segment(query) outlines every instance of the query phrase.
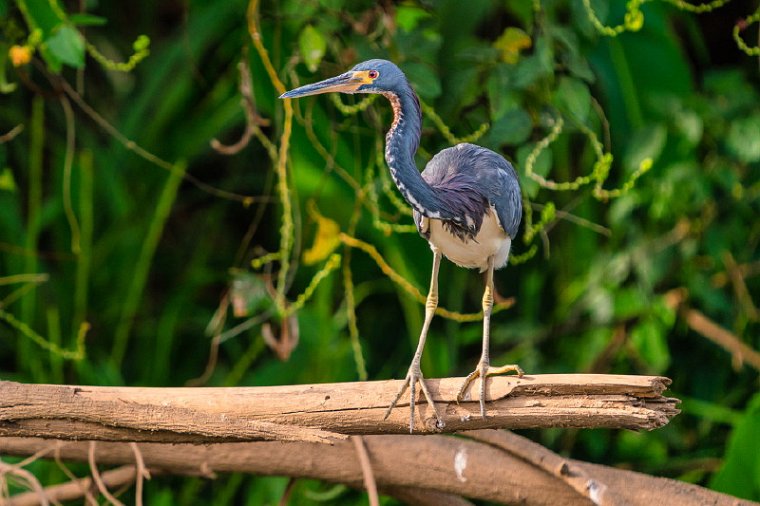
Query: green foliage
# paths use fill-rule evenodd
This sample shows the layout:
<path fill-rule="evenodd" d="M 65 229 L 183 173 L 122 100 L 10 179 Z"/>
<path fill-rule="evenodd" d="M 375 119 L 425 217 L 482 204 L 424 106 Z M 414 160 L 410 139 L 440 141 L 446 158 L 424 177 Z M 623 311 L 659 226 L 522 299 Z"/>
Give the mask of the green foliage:
<path fill-rule="evenodd" d="M 728 446 L 724 463 L 720 471 L 716 473 L 711 481 L 711 487 L 725 493 L 748 498 L 756 498 L 760 496 L 760 456 L 756 450 L 760 445 L 760 395 L 755 395 L 748 405 L 745 414 L 736 424 L 728 441 Z"/>
<path fill-rule="evenodd" d="M 315 72 L 318 68 L 325 54 L 327 44 L 324 35 L 312 25 L 307 25 L 301 32 L 299 39 L 299 43 L 300 53 L 303 60 L 307 67 L 311 72 Z"/>
<path fill-rule="evenodd" d="M 55 29 L 45 41 L 51 60 L 54 61 L 53 66 L 60 69 L 59 63 L 76 68 L 81 68 L 84 64 L 85 46 L 83 38 L 77 30 L 69 26 L 62 25 Z"/>
<path fill-rule="evenodd" d="M 287 103 L 277 99 L 284 89 L 338 74 L 364 58 L 390 58 L 401 66 L 420 95 L 424 117 L 419 166 L 445 146 L 472 141 L 500 152 L 514 162 L 522 180 L 525 215 L 509 266 L 496 275 L 497 290 L 505 297 L 492 318 L 492 362 L 520 364 L 528 373 L 563 372 L 662 374 L 673 378 L 673 395 L 684 398 L 683 413 L 665 429 L 649 433 L 551 430 L 532 434 L 536 440 L 573 457 L 683 479 L 758 501 L 757 460 L 745 450 L 758 446 L 757 372 L 708 339 L 682 316 L 683 307 L 697 309 L 744 344 L 758 350 L 760 166 L 760 98 L 755 47 L 757 19 L 741 2 L 546 0 L 404 2 L 396 5 L 346 1 L 185 2 L 174 12 L 151 2 L 98 4 L 90 13 L 53 0 L 0 2 L 0 91 L 7 93 L 0 114 L 0 365 L 3 380 L 140 385 L 264 385 L 394 378 L 405 372 L 419 333 L 431 258 L 387 172 L 382 153 L 391 110 L 383 97 L 328 96 Z M 481 277 L 445 262 L 441 267 L 441 301 L 422 362 L 427 377 L 467 374 L 479 356 Z M 227 476 L 214 480 L 156 477 L 146 487 L 148 504 L 275 503 L 286 489 L 285 479 Z M 292 491 L 293 500 L 353 504 L 366 501 L 360 493 L 300 479 Z M 46 484 L 64 480 L 53 464 L 38 462 L 33 472 Z M 739 48 L 720 45 L 733 33 Z"/>

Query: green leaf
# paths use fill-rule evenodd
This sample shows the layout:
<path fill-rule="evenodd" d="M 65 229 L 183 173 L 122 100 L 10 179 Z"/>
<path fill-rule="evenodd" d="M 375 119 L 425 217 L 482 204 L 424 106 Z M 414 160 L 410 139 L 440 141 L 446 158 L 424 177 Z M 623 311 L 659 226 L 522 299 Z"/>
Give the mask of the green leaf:
<path fill-rule="evenodd" d="M 726 141 L 729 151 L 737 157 L 741 162 L 750 163 L 760 161 L 760 129 L 760 115 L 756 114 L 749 117 L 738 119 L 732 122 Z"/>
<path fill-rule="evenodd" d="M 53 35 L 44 42 L 51 54 L 64 64 L 76 68 L 84 67 L 85 46 L 83 37 L 77 30 L 67 25 L 62 25 L 58 30 L 54 31 Z"/>
<path fill-rule="evenodd" d="M 652 313 L 663 325 L 665 329 L 670 330 L 675 323 L 677 314 L 676 308 L 670 306 L 666 301 L 664 295 L 656 299 L 652 305 Z"/>
<path fill-rule="evenodd" d="M 631 333 L 631 341 L 634 346 L 640 353 L 642 358 L 651 369 L 655 373 L 659 374 L 665 371 L 670 363 L 670 355 L 666 341 L 666 336 L 664 330 L 657 320 L 650 318 L 646 318 L 634 327 Z"/>
<path fill-rule="evenodd" d="M 31 31 L 39 28 L 43 33 L 44 38 L 48 38 L 59 25 L 66 20 L 61 16 L 62 10 L 59 4 L 56 0 L 25 0 L 22 12 Z"/>
<path fill-rule="evenodd" d="M 689 149 L 695 148 L 702 139 L 704 128 L 704 123 L 702 119 L 696 112 L 689 110 L 681 110 L 676 113 L 674 120 L 674 127 L 681 135 L 686 142 Z"/>
<path fill-rule="evenodd" d="M 419 7 L 408 5 L 401 5 L 396 10 L 396 25 L 406 32 L 412 31 L 416 28 L 421 20 L 429 17 L 432 15 Z"/>
<path fill-rule="evenodd" d="M 489 138 L 495 145 L 506 144 L 516 145 L 524 142 L 529 136 L 533 127 L 530 115 L 523 108 L 514 108 L 493 123 L 489 132 Z"/>
<path fill-rule="evenodd" d="M 586 122 L 591 105 L 591 96 L 587 85 L 582 81 L 578 79 L 570 77 L 561 77 L 554 99 L 555 103 L 559 109 L 567 114 L 572 118 L 582 124 Z"/>
<path fill-rule="evenodd" d="M 9 167 L 5 167 L 0 174 L 0 191 L 16 192 L 17 186 L 15 180 L 11 171 Z"/>
<path fill-rule="evenodd" d="M 516 91 L 510 89 L 510 73 L 511 67 L 504 64 L 500 64 L 494 69 L 489 78 L 487 84 L 487 90 L 489 101 L 491 117 L 494 119 L 502 117 L 508 111 L 520 106 L 522 96 Z"/>
<path fill-rule="evenodd" d="M 69 21 L 75 25 L 82 26 L 101 26 L 107 24 L 107 19 L 103 17 L 85 13 L 77 13 L 69 16 Z"/>
<path fill-rule="evenodd" d="M 513 76 L 513 87 L 520 89 L 524 89 L 534 85 L 536 81 L 544 77 L 548 78 L 554 74 L 554 53 L 550 41 L 545 37 L 538 37 L 535 41 L 535 47 L 533 55 L 520 59 L 514 67 Z"/>
<path fill-rule="evenodd" d="M 662 153 L 666 143 L 667 137 L 667 130 L 665 126 L 661 124 L 651 123 L 644 128 L 637 130 L 629 140 L 626 147 L 626 153 L 623 160 L 623 164 L 627 173 L 630 173 L 638 169 L 642 161 L 648 158 L 656 162 Z"/>
<path fill-rule="evenodd" d="M 593 82 L 595 77 L 593 72 L 587 60 L 583 56 L 571 54 L 566 63 L 568 69 L 573 75 L 582 79 L 588 82 Z"/>
<path fill-rule="evenodd" d="M 760 394 L 756 394 L 750 402 L 745 415 L 735 428 L 729 439 L 726 455 L 723 466 L 713 478 L 710 487 L 718 491 L 755 501 L 760 500 L 760 453 L 758 449 L 760 445 Z"/>
<path fill-rule="evenodd" d="M 626 287 L 621 289 L 614 294 L 614 314 L 619 319 L 628 319 L 643 314 L 649 305 L 646 295 L 637 287 Z"/>
<path fill-rule="evenodd" d="M 312 25 L 307 25 L 301 32 L 299 39 L 299 47 L 301 55 L 309 71 L 314 72 L 318 69 L 320 63 L 325 54 L 326 48 L 326 40 L 322 32 Z"/>
<path fill-rule="evenodd" d="M 531 47 L 532 41 L 529 35 L 524 31 L 518 28 L 508 26 L 502 34 L 492 45 L 499 50 L 503 62 L 510 64 L 515 64 L 519 60 L 521 51 Z"/>

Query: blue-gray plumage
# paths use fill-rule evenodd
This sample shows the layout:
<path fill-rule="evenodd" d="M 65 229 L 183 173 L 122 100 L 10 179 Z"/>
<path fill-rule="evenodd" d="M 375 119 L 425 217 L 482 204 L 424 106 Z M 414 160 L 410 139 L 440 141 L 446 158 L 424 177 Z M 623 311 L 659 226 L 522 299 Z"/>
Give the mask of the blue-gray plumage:
<path fill-rule="evenodd" d="M 393 122 L 386 136 L 385 158 L 393 180 L 405 200 L 413 209 L 414 221 L 419 232 L 429 242 L 434 254 L 430 289 L 427 297 L 425 318 L 418 346 L 405 380 L 386 413 L 387 417 L 407 389 L 411 388 L 410 405 L 410 433 L 414 427 L 415 391 L 418 382 L 439 426 L 444 424 L 436 408 L 420 369 L 420 361 L 429 327 L 438 303 L 438 273 L 441 257 L 445 256 L 458 265 L 486 272 L 486 284 L 483 297 L 483 346 L 480 360 L 475 370 L 467 376 L 456 399 L 461 402 L 469 384 L 476 378 L 480 378 L 480 414 L 485 417 L 486 379 L 487 375 L 515 372 L 522 376 L 522 371 L 516 364 L 492 369 L 489 358 L 490 318 L 493 302 L 493 271 L 507 264 L 512 239 L 516 236 L 522 214 L 522 202 L 518 177 L 512 165 L 500 155 L 486 148 L 464 143 L 445 149 L 432 158 L 421 174 L 413 161 L 421 135 L 421 112 L 418 97 L 399 68 L 390 61 L 375 59 L 360 63 L 344 74 L 313 84 L 303 86 L 283 94 L 280 98 L 293 98 L 329 92 L 382 94 L 390 101 L 394 114 Z"/>

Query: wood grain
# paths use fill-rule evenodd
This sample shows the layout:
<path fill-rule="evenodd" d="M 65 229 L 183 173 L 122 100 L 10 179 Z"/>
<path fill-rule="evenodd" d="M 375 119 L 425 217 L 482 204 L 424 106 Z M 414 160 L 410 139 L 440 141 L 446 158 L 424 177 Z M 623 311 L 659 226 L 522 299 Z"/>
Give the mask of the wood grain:
<path fill-rule="evenodd" d="M 42 385 L 0 382 L 0 436 L 20 436 L 119 441 L 207 443 L 211 442 L 268 440 L 331 443 L 352 434 L 408 433 L 408 398 L 393 410 L 388 419 L 383 419 L 386 406 L 399 387 L 399 380 L 267 387 L 197 388 L 160 388 Z M 436 428 L 431 409 L 423 402 L 419 403 L 414 429 L 417 434 L 489 428 L 542 428 L 549 427 L 654 429 L 664 425 L 679 412 L 676 399 L 661 395 L 671 381 L 664 377 L 579 374 L 488 378 L 487 419 L 480 418 L 477 396 L 457 404 L 455 397 L 463 378 L 428 379 L 428 385 L 445 423 L 442 429 Z"/>

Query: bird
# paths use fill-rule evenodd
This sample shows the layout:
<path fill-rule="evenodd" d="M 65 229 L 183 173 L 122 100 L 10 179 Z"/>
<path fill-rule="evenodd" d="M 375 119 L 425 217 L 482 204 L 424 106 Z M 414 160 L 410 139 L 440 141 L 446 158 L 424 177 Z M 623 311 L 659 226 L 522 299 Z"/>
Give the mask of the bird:
<path fill-rule="evenodd" d="M 478 269 L 485 274 L 485 286 L 482 298 L 483 323 L 482 352 L 477 366 L 465 379 L 457 395 L 457 402 L 462 402 L 468 388 L 475 379 L 480 378 L 480 414 L 485 420 L 486 376 L 515 372 L 519 377 L 525 373 L 517 364 L 491 368 L 489 352 L 490 321 L 494 297 L 494 271 L 505 266 L 522 217 L 522 199 L 518 175 L 512 164 L 499 154 L 487 148 L 467 143 L 461 143 L 440 151 L 427 164 L 422 173 L 418 169 L 414 159 L 421 137 L 422 116 L 419 98 L 400 68 L 388 60 L 372 59 L 355 65 L 351 70 L 331 78 L 296 88 L 281 95 L 281 100 L 334 92 L 349 94 L 362 93 L 380 94 L 387 98 L 393 110 L 393 121 L 386 135 L 385 158 L 391 177 L 400 193 L 412 209 L 414 222 L 420 235 L 427 240 L 433 253 L 432 272 L 425 307 L 425 316 L 416 350 L 404 381 L 385 413 L 386 420 L 406 391 L 410 389 L 410 411 L 409 430 L 413 432 L 417 382 L 434 415 L 438 429 L 445 425 L 434 402 L 421 370 L 421 359 L 430 325 L 438 304 L 438 275 L 442 256 L 461 267 Z"/>

